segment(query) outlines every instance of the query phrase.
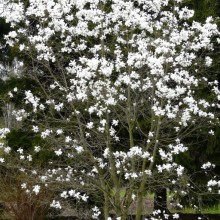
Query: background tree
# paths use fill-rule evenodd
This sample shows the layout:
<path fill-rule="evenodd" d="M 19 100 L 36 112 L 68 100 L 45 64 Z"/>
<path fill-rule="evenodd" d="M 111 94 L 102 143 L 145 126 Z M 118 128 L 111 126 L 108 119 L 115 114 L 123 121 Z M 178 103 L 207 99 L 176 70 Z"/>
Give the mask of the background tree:
<path fill-rule="evenodd" d="M 219 137 L 218 126 L 212 128 L 215 132 L 215 135 L 209 136 L 204 135 L 206 131 L 202 130 L 198 130 L 192 135 L 191 139 L 188 140 L 189 144 L 193 144 L 194 147 L 179 158 L 184 165 L 187 166 L 189 171 L 193 174 L 198 173 L 195 175 L 193 175 L 193 182 L 197 181 L 201 186 L 202 189 L 208 177 L 200 173 L 199 171 L 204 161 L 209 161 L 216 165 L 214 171 L 216 175 L 219 175 L 219 161 L 215 158 L 219 157 L 219 146 L 218 141 Z M 193 18 L 194 19 L 200 22 L 204 21 L 207 17 L 212 16 L 216 21 L 219 27 L 219 1 L 213 1 L 209 0 L 207 1 L 185 1 L 186 5 L 195 10 L 195 14 Z M 219 201 L 218 195 L 214 195 L 206 194 L 205 196 L 203 192 L 200 196 L 199 191 L 201 190 L 198 186 L 197 191 L 193 192 L 189 195 L 182 197 L 182 200 L 186 200 L 182 203 L 186 206 L 192 205 L 191 204 L 190 200 L 194 199 L 199 201 L 197 205 L 198 210 L 208 206 L 216 205 Z M 210 53 L 213 59 L 213 63 L 212 67 L 209 71 L 216 76 L 219 82 L 219 61 L 218 57 L 219 51 L 219 46 L 215 44 L 214 50 Z M 209 97 L 209 94 L 206 93 L 206 91 L 203 91 L 203 96 Z"/>
<path fill-rule="evenodd" d="M 98 190 L 101 199 L 93 201 L 101 210 L 105 219 L 109 219 L 110 213 L 113 209 L 115 215 L 123 219 L 127 218 L 131 204 L 136 201 L 136 220 L 140 220 L 143 213 L 144 193 L 156 190 L 162 186 L 173 189 L 178 186 L 186 194 L 191 192 L 189 176 L 183 166 L 177 163 L 174 158 L 187 150 L 186 139 L 194 132 L 205 127 L 206 133 L 211 133 L 210 128 L 217 122 L 216 111 L 219 107 L 218 101 L 220 93 L 215 75 L 207 74 L 212 63 L 212 57 L 203 55 L 213 49 L 213 41 L 218 41 L 219 33 L 211 18 L 207 19 L 204 25 L 192 21 L 193 11 L 183 7 L 177 7 L 180 0 L 168 1 L 85 1 L 75 2 L 66 0 L 60 1 L 29 1 L 29 6 L 20 2 L 9 1 L 2 16 L 15 28 L 6 37 L 7 43 L 12 47 L 18 48 L 26 62 L 26 74 L 37 81 L 42 91 L 38 92 L 29 90 L 23 91 L 22 108 L 14 112 L 14 116 L 19 120 L 23 119 L 29 122 L 32 130 L 44 140 L 43 145 L 58 157 L 56 161 L 50 160 L 44 174 L 39 173 L 39 189 L 56 182 L 63 191 L 60 195 L 62 199 L 73 198 L 79 201 L 88 201 L 88 196 L 95 199 Z M 29 160 L 30 156 L 22 147 L 18 152 L 20 158 Z M 101 213 L 98 207 L 93 207 L 93 218 L 98 218 Z M 211 93 L 210 99 L 201 94 L 205 89 Z M 60 202 L 54 200 L 51 205 L 60 209 Z M 212 180 L 211 186 L 216 187 L 219 182 Z M 205 163 L 204 168 L 213 166 Z M 2 137 L 7 130 L 2 130 Z M 32 171 L 26 171 L 29 176 Z M 6 153 L 8 148 L 3 146 Z"/>

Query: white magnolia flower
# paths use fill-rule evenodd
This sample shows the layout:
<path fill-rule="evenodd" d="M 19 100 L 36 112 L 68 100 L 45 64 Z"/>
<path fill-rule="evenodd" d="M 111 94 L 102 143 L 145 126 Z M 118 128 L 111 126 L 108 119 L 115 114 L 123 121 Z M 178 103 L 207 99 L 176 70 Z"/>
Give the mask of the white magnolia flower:
<path fill-rule="evenodd" d="M 58 151 L 54 151 L 57 156 L 59 156 L 63 154 L 62 150 L 60 149 L 56 150 Z"/>
<path fill-rule="evenodd" d="M 41 149 L 41 147 L 39 146 L 35 146 L 34 149 L 34 150 L 37 154 Z"/>
<path fill-rule="evenodd" d="M 90 123 L 87 123 L 86 127 L 89 129 L 92 129 L 94 127 L 94 123 L 92 122 L 88 122 Z"/>
<path fill-rule="evenodd" d="M 9 152 L 10 154 L 11 148 L 8 146 L 4 148 L 4 152 L 8 154 Z"/>
<path fill-rule="evenodd" d="M 39 132 L 39 127 L 37 126 L 33 126 L 32 130 L 36 133 Z"/>
<path fill-rule="evenodd" d="M 58 134 L 56 135 L 59 135 L 63 133 L 63 130 L 61 129 L 57 129 L 56 133 Z"/>
<path fill-rule="evenodd" d="M 34 191 L 36 195 L 39 194 L 40 190 L 41 187 L 39 185 L 35 185 L 34 187 L 33 185 L 33 193 Z"/>
<path fill-rule="evenodd" d="M 26 189 L 27 187 L 27 183 L 22 183 L 21 186 L 22 189 Z"/>
<path fill-rule="evenodd" d="M 59 201 L 57 201 L 53 200 L 53 201 L 50 205 L 50 207 L 58 209 L 61 209 L 62 208 Z"/>

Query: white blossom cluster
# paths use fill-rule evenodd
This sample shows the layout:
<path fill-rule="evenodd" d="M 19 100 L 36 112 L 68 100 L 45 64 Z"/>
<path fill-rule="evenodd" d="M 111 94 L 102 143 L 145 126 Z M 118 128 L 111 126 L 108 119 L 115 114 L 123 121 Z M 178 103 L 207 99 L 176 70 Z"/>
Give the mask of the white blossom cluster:
<path fill-rule="evenodd" d="M 0 131 L 0 139 L 2 139 L 6 137 L 6 136 L 10 131 L 10 129 L 6 128 L 1 128 Z"/>
<path fill-rule="evenodd" d="M 208 191 L 210 192 L 214 192 L 220 194 L 220 180 L 216 180 L 216 178 L 209 180 L 207 184 Z"/>
<path fill-rule="evenodd" d="M 169 174 L 178 179 L 188 174 L 183 165 L 176 162 L 176 156 L 185 152 L 191 147 L 184 142 L 198 125 L 210 128 L 208 134 L 215 135 L 211 128 L 217 120 L 216 109 L 219 109 L 220 92 L 218 82 L 208 69 L 212 67 L 213 60 L 212 56 L 197 56 L 214 50 L 214 45 L 220 42 L 218 29 L 212 18 L 208 17 L 204 24 L 195 21 L 191 22 L 194 11 L 180 5 L 183 0 L 141 0 L 135 1 L 113 0 L 109 1 L 103 0 L 29 0 L 28 6 L 20 1 L 6 0 L 4 9 L 0 16 L 10 23 L 12 30 L 5 36 L 8 46 L 18 46 L 20 53 L 31 58 L 34 66 L 28 70 L 40 83 L 42 91 L 38 93 L 30 90 L 24 91 L 23 109 L 17 109 L 12 113 L 18 122 L 33 116 L 31 130 L 49 145 L 44 148 L 52 150 L 57 159 L 49 162 L 49 168 L 38 178 L 45 184 L 49 184 L 53 180 L 60 183 L 78 182 L 80 190 L 84 186 L 99 178 L 100 189 L 111 197 L 117 196 L 121 193 L 111 193 L 109 186 L 134 190 L 131 195 L 138 192 L 149 180 L 154 187 L 158 180 L 154 175 L 165 179 L 160 180 L 168 184 Z M 63 199 L 71 197 L 87 202 L 88 196 L 77 189 L 63 191 L 60 195 Z M 20 159 L 31 163 L 34 155 L 24 154 L 22 146 L 16 151 Z M 102 210 L 94 206 L 92 218 L 98 219 Z M 60 210 L 62 204 L 54 199 L 50 206 Z M 202 165 L 202 171 L 215 166 L 209 162 Z M 0 129 L 1 140 L 8 133 L 9 129 Z M 34 185 L 33 192 L 37 195 L 40 190 L 40 185 Z M 40 153 L 43 147 L 36 145 L 33 153 Z M 200 93 L 205 90 L 213 95 L 208 98 Z M 109 204 L 122 200 L 119 195 L 119 199 L 111 198 Z M 7 153 L 11 152 L 10 146 L 1 148 Z M 208 187 L 216 186 L 220 184 L 210 181 Z M 170 185 L 176 185 L 176 181 L 170 181 Z M 6 163 L 1 155 L 0 162 Z M 117 214 L 118 220 L 122 216 Z M 107 182 L 106 187 L 102 181 Z M 12 91 L 9 96 L 13 97 Z M 61 169 L 60 163 L 64 164 Z M 179 217 L 174 215 L 174 219 Z"/>
<path fill-rule="evenodd" d="M 57 209 L 61 209 L 62 208 L 59 201 L 53 200 L 51 204 L 50 203 L 50 207 Z"/>
<path fill-rule="evenodd" d="M 82 200 L 82 201 L 86 202 L 89 197 L 85 194 L 81 195 L 80 192 L 76 192 L 75 190 L 70 190 L 68 191 L 63 191 L 60 196 L 63 198 L 67 199 L 68 197 L 72 197 L 78 200 Z"/>
<path fill-rule="evenodd" d="M 96 206 L 93 208 L 92 209 L 93 213 L 92 218 L 95 219 L 99 219 L 99 217 L 101 213 L 98 207 Z"/>
<path fill-rule="evenodd" d="M 155 220 L 166 219 L 170 219 L 168 218 L 172 217 L 172 219 L 179 219 L 179 214 L 176 213 L 172 215 L 168 214 L 167 215 L 164 211 L 163 214 L 161 210 L 154 210 L 151 217 L 150 218 L 146 218 L 146 220 Z M 161 216 L 162 213 L 162 218 Z"/>
<path fill-rule="evenodd" d="M 28 113 L 23 109 L 19 109 L 21 110 L 13 110 L 12 115 L 14 115 L 17 121 L 21 121 L 27 117 L 28 115 Z"/>
<path fill-rule="evenodd" d="M 204 164 L 203 164 L 201 168 L 204 169 L 208 169 L 216 167 L 215 166 L 215 165 L 209 162 L 208 162 Z"/>

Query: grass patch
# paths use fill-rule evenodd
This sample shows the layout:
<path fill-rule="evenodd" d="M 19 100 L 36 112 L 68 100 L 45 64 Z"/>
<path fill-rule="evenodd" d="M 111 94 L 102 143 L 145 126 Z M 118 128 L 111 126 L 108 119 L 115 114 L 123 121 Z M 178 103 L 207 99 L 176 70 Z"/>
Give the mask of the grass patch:
<path fill-rule="evenodd" d="M 175 209 L 171 209 L 171 212 L 180 212 L 186 214 L 201 214 L 199 213 L 204 214 L 220 214 L 220 204 L 207 208 L 203 208 L 199 210 L 200 209 L 190 208 L 185 208 L 177 210 Z"/>

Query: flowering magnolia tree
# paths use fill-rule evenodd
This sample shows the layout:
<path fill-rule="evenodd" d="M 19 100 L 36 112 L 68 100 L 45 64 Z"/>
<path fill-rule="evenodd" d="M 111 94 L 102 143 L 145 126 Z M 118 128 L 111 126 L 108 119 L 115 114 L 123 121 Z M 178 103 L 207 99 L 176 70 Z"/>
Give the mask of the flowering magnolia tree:
<path fill-rule="evenodd" d="M 63 201 L 68 198 L 83 202 L 94 201 L 92 218 L 97 219 L 111 219 L 109 214 L 114 214 L 119 219 L 126 219 L 131 210 L 131 205 L 135 204 L 136 220 L 140 220 L 145 211 L 143 207 L 146 193 L 154 191 L 159 187 L 173 189 L 180 188 L 182 194 L 189 194 L 195 187 L 183 165 L 175 159 L 191 147 L 187 139 L 198 129 L 202 129 L 209 135 L 215 135 L 211 128 L 218 123 L 217 112 L 219 107 L 220 93 L 216 76 L 209 72 L 213 59 L 207 55 L 215 49 L 213 45 L 220 42 L 218 29 L 210 16 L 204 24 L 192 21 L 193 11 L 181 6 L 182 0 L 140 0 L 134 1 L 126 0 L 39 0 L 19 1 L 7 0 L 0 15 L 11 25 L 12 30 L 5 38 L 9 46 L 20 49 L 20 58 L 24 63 L 24 73 L 39 83 L 39 89 L 35 91 L 28 90 L 22 91 L 16 88 L 8 94 L 12 97 L 22 93 L 23 108 L 12 112 L 16 120 L 28 122 L 27 127 L 42 139 L 41 146 L 35 146 L 31 153 L 21 147 L 15 152 L 5 142 L 1 147 L 5 155 L 0 160 L 3 166 L 7 166 L 11 154 L 20 158 L 22 166 L 20 170 L 28 175 L 35 175 L 39 183 L 31 188 L 25 182 L 21 187 L 28 192 L 38 194 L 42 188 L 58 184 L 62 192 L 51 202 L 51 206 L 60 209 Z M 29 169 L 34 157 L 46 148 L 54 154 L 48 161 L 47 169 Z M 206 191 L 218 193 L 220 182 L 217 178 L 207 181 Z M 208 161 L 201 167 L 201 171 L 209 169 L 215 166 Z M 4 127 L 1 131 L 2 139 L 10 130 Z M 176 214 L 172 218 L 179 218 Z"/>

